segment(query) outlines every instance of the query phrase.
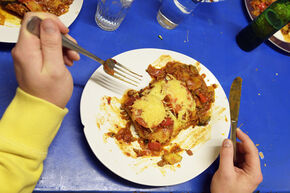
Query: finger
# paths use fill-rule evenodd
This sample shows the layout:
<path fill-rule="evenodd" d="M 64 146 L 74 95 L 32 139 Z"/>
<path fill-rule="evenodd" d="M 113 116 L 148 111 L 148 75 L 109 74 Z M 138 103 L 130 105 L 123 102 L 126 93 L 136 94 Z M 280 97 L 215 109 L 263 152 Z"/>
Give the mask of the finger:
<path fill-rule="evenodd" d="M 33 16 L 36 16 L 42 19 L 42 20 L 50 18 L 50 19 L 54 20 L 57 25 L 62 33 L 65 34 L 67 34 L 69 31 L 69 29 L 62 23 L 58 17 L 52 14 L 43 12 L 29 12 L 27 13 L 26 13 L 21 23 L 21 24 L 26 26 L 27 24 Z"/>
<path fill-rule="evenodd" d="M 255 145 L 248 135 L 241 131 L 241 129 L 237 129 L 237 138 L 241 140 L 242 141 L 243 147 L 240 147 L 243 149 L 244 153 L 253 154 L 253 155 L 257 155 L 257 149 Z"/>
<path fill-rule="evenodd" d="M 241 142 L 237 142 L 237 153 L 242 154 L 246 153 L 245 152 L 243 144 Z"/>
<path fill-rule="evenodd" d="M 78 52 L 68 49 L 65 49 L 64 51 L 64 55 L 68 55 L 67 56 L 70 60 L 77 61 L 80 59 L 80 56 Z M 74 38 L 67 34 L 65 36 L 69 39 L 73 41 L 74 43 L 78 43 L 77 42 Z"/>
<path fill-rule="evenodd" d="M 26 30 L 26 25 L 22 25 L 20 29 L 20 34 L 19 32 L 18 40 L 12 53 L 12 55 L 13 57 L 19 55 L 24 58 L 36 58 L 35 55 L 41 53 L 40 39 L 34 35 L 30 33 Z M 42 69 L 42 63 L 38 65 L 40 66 L 34 66 L 36 68 L 31 68 L 30 66 L 25 66 L 27 67 L 23 69 L 33 69 L 37 68 Z M 26 22 L 27 24 L 27 15 L 26 15 L 23 20 L 25 24 Z M 28 65 L 31 63 L 21 63 L 21 62 L 17 64 L 21 65 L 24 64 Z"/>
<path fill-rule="evenodd" d="M 81 60 L 80 59 L 80 55 L 76 52 L 72 50 L 65 48 L 64 47 L 63 52 L 64 56 L 67 56 L 70 60 L 75 61 Z"/>
<path fill-rule="evenodd" d="M 234 171 L 233 154 L 233 145 L 231 141 L 232 140 L 226 139 L 223 142 L 220 152 L 220 157 L 219 170 L 225 174 L 229 174 L 233 172 Z"/>
<path fill-rule="evenodd" d="M 237 146 L 236 146 L 237 148 L 236 161 L 235 165 L 239 167 L 240 168 L 244 168 L 242 167 L 243 165 L 243 164 L 245 161 L 244 157 L 245 157 L 243 146 L 244 145 L 240 142 L 237 142 Z"/>
<path fill-rule="evenodd" d="M 260 167 L 260 163 L 258 153 L 258 151 L 255 145 L 251 139 L 250 139 L 248 135 L 243 132 L 239 129 L 237 129 L 237 136 L 242 142 L 240 146 L 239 144 L 239 151 L 243 152 L 245 155 L 245 159 L 246 165 L 250 166 L 251 167 Z"/>
<path fill-rule="evenodd" d="M 59 69 L 64 66 L 63 63 L 62 44 L 60 31 L 56 23 L 51 19 L 44 19 L 41 23 L 40 31 L 40 35 L 41 45 L 43 56 L 43 62 L 45 66 L 49 69 Z"/>
<path fill-rule="evenodd" d="M 18 42 L 17 44 L 21 45 L 19 46 L 27 47 L 27 45 L 31 45 L 30 48 L 25 49 L 28 51 L 32 51 L 28 49 L 39 49 L 40 47 L 40 42 L 39 38 L 27 31 L 26 26 L 27 24 L 31 19 L 34 16 L 41 17 L 39 18 L 44 19 L 49 18 L 55 21 L 61 32 L 65 34 L 69 32 L 68 28 L 54 15 L 46 13 L 40 12 L 30 12 L 26 13 L 22 21 L 22 24 L 19 35 Z"/>
<path fill-rule="evenodd" d="M 29 74 L 36 74 L 41 72 L 43 66 L 42 61 L 42 55 L 41 51 L 39 47 L 40 43 L 39 42 L 35 43 L 36 42 L 31 41 L 31 43 L 24 47 L 17 44 L 15 46 L 11 51 L 11 54 L 13 58 L 14 62 L 14 66 L 19 70 L 20 70 L 20 68 L 23 73 L 25 72 Z M 32 58 L 34 58 L 34 62 L 31 62 L 28 60 Z"/>
<path fill-rule="evenodd" d="M 66 55 L 63 56 L 64 62 L 67 66 L 72 66 L 73 65 L 73 61 L 69 59 Z"/>

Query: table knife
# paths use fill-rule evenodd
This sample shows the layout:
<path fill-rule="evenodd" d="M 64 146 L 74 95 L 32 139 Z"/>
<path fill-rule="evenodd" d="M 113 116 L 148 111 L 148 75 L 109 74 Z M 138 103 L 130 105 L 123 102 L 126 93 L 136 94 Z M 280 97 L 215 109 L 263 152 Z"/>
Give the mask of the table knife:
<path fill-rule="evenodd" d="M 232 83 L 229 96 L 230 111 L 231 119 L 231 135 L 230 137 L 233 143 L 234 151 L 234 163 L 236 160 L 236 132 L 238 120 L 240 104 L 241 91 L 242 83 L 242 78 L 240 77 L 236 77 Z"/>

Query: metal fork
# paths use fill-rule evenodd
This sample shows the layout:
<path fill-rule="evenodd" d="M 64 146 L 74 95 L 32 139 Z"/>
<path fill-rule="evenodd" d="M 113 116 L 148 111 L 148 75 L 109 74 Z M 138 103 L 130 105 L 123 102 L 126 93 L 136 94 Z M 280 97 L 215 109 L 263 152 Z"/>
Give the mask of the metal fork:
<path fill-rule="evenodd" d="M 72 41 L 62 34 L 62 46 L 69 49 L 76 51 L 96 61 L 103 65 L 103 68 L 106 73 L 120 80 L 132 85 L 136 86 L 140 83 L 142 76 L 134 72 L 125 66 L 121 64 L 115 60 L 111 58 L 108 59 L 104 61 L 90 52 L 81 47 L 77 44 Z M 36 16 L 35 16 L 31 18 L 26 27 L 29 32 L 37 36 L 38 37 L 40 37 L 40 24 L 42 20 L 42 19 Z"/>

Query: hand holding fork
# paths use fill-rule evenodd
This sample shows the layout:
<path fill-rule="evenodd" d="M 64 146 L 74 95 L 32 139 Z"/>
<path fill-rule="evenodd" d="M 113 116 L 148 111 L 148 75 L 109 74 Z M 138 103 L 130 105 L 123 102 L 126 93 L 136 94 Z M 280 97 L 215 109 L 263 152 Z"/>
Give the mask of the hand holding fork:
<path fill-rule="evenodd" d="M 121 64 L 115 60 L 111 58 L 108 59 L 104 61 L 90 52 L 81 47 L 77 44 L 72 41 L 62 34 L 62 46 L 66 48 L 70 49 L 87 56 L 103 65 L 104 71 L 111 76 L 112 76 L 120 80 L 132 85 L 137 86 L 141 80 L 142 76 L 134 72 L 125 66 Z M 33 16 L 27 24 L 27 30 L 38 37 L 40 37 L 40 24 L 42 20 L 42 19 L 36 16 Z"/>

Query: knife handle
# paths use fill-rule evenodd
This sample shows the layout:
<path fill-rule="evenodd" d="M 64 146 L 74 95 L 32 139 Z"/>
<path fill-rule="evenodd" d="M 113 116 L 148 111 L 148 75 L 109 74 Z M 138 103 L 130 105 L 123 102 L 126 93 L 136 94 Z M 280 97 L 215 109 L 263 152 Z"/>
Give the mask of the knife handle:
<path fill-rule="evenodd" d="M 235 121 L 231 121 L 231 137 L 230 137 L 232 141 L 233 145 L 233 161 L 236 162 L 236 136 L 237 122 Z"/>

